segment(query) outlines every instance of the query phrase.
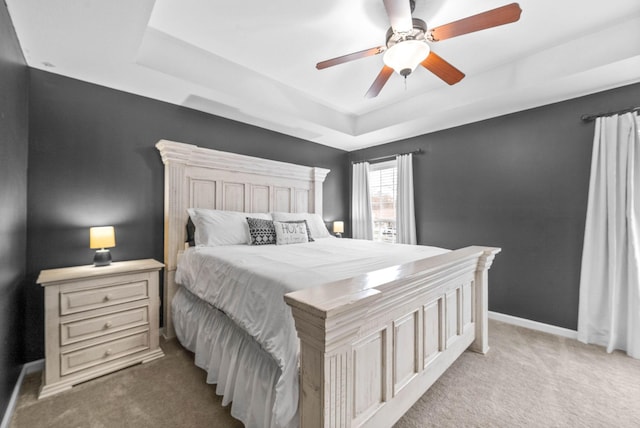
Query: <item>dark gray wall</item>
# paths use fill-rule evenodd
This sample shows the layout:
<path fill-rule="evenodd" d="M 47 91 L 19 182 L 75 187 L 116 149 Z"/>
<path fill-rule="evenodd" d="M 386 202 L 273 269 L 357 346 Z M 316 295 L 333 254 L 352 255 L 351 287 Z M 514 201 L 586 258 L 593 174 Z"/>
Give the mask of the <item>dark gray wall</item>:
<path fill-rule="evenodd" d="M 502 246 L 503 250 L 491 270 L 490 310 L 576 329 L 579 273 L 591 151 L 593 124 L 580 122 L 579 115 L 637 105 L 640 95 L 639 84 L 348 154 L 344 152 L 170 104 L 141 97 L 31 69 L 29 132 L 28 255 L 25 315 L 25 360 L 42 358 L 42 292 L 34 281 L 40 269 L 91 263 L 92 251 L 87 248 L 89 226 L 109 223 L 117 226 L 117 246 L 112 252 L 115 260 L 151 257 L 162 260 L 162 165 L 153 144 L 163 138 L 219 149 L 290 162 L 321 166 L 332 169 L 325 186 L 325 219 L 348 219 L 349 157 L 356 160 L 422 148 L 426 152 L 415 159 L 416 207 L 419 243 L 455 248 L 473 244 Z"/>
<path fill-rule="evenodd" d="M 637 105 L 640 101 L 640 83 L 567 101 L 351 153 L 351 160 L 360 160 L 420 149 L 425 152 L 414 157 L 414 178 L 418 243 L 453 248 L 476 244 L 502 247 L 503 252 L 498 255 L 490 272 L 489 304 L 490 310 L 572 329 L 577 329 L 579 281 L 594 125 L 580 121 L 581 114 L 611 111 Z"/>
<path fill-rule="evenodd" d="M 22 284 L 25 277 L 26 256 L 27 184 L 28 124 L 28 71 L 11 21 L 5 3 L 0 1 L 0 420 L 5 411 L 22 363 L 20 327 L 22 299 L 21 294 Z"/>
<path fill-rule="evenodd" d="M 154 144 L 162 138 L 222 150 L 283 161 L 330 168 L 324 189 L 324 215 L 327 220 L 346 217 L 348 208 L 348 194 L 343 185 L 348 171 L 346 152 L 185 108 L 36 70 L 31 70 L 28 218 L 28 277 L 26 315 L 29 322 L 26 328 L 26 355 L 29 360 L 43 357 L 42 290 L 34 283 L 40 269 L 87 264 L 92 263 L 93 251 L 88 248 L 88 228 L 93 225 L 115 225 L 117 246 L 112 249 L 113 260 L 148 258 L 163 259 L 163 165 Z"/>

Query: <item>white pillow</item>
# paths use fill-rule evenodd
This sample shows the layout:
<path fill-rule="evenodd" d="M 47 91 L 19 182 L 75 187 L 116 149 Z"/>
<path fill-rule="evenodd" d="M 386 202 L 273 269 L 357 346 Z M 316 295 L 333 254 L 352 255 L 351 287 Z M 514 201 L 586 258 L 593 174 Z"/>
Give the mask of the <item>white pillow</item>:
<path fill-rule="evenodd" d="M 331 237 L 322 218 L 318 213 L 295 213 L 275 212 L 271 213 L 273 220 L 282 222 L 287 221 L 306 220 L 308 225 L 313 239 Z"/>
<path fill-rule="evenodd" d="M 215 210 L 199 208 L 188 208 L 188 212 L 195 226 L 195 242 L 196 246 L 213 246 L 247 244 L 250 242 L 250 237 L 248 225 L 246 219 L 248 217 L 270 220 L 271 216 L 267 213 L 249 213 L 230 211 Z"/>
<path fill-rule="evenodd" d="M 273 221 L 276 234 L 276 244 L 281 245 L 301 243 L 308 243 L 308 235 L 304 221 L 296 222 L 285 222 Z"/>

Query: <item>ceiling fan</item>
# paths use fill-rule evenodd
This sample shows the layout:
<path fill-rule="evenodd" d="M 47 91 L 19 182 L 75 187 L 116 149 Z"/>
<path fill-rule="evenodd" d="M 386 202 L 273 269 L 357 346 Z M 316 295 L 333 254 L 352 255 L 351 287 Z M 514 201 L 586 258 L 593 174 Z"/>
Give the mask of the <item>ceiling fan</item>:
<path fill-rule="evenodd" d="M 415 6 L 415 0 L 383 0 L 385 8 L 390 20 L 391 26 L 387 32 L 385 45 L 360 51 L 316 63 L 316 68 L 320 70 L 350 61 L 383 53 L 384 66 L 365 95 L 368 99 L 375 97 L 380 93 L 393 71 L 406 78 L 420 64 L 450 85 L 456 84 L 466 75 L 433 52 L 430 47 L 430 43 L 518 21 L 522 11 L 518 3 L 513 3 L 430 29 L 424 21 L 416 18 L 412 18 L 412 13 Z"/>

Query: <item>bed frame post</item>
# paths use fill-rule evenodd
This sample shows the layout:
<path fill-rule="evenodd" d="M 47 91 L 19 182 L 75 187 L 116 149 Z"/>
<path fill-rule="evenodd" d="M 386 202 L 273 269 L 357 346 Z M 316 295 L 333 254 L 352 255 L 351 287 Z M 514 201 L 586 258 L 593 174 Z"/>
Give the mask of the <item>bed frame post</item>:
<path fill-rule="evenodd" d="M 300 379 L 300 426 L 306 428 L 320 428 L 349 427 L 352 421 L 353 393 L 353 370 L 352 351 L 353 339 L 357 334 L 366 318 L 365 316 L 372 302 L 378 299 L 381 293 L 376 290 L 364 290 L 357 294 L 338 299 L 322 309 L 299 300 L 285 296 L 285 300 L 291 306 L 300 343 L 301 374 Z"/>
<path fill-rule="evenodd" d="M 500 252 L 500 248 L 491 248 L 484 251 L 478 260 L 478 265 L 475 274 L 475 293 L 477 293 L 474 304 L 475 306 L 475 339 L 469 347 L 470 350 L 478 353 L 485 354 L 489 351 L 488 338 L 488 271 L 492 264 L 496 254 Z"/>
<path fill-rule="evenodd" d="M 178 254 L 184 249 L 185 235 L 185 227 L 187 219 L 186 204 L 187 199 L 185 181 L 185 167 L 191 156 L 193 146 L 161 140 L 155 146 L 160 152 L 165 167 L 164 202 L 164 262 L 165 266 L 163 280 L 163 337 L 168 338 L 176 337 L 171 314 L 171 302 L 176 291 L 175 276 L 178 258 Z"/>
<path fill-rule="evenodd" d="M 328 172 L 329 171 L 323 168 L 313 167 L 313 212 L 321 214 L 323 213 L 323 184 Z"/>

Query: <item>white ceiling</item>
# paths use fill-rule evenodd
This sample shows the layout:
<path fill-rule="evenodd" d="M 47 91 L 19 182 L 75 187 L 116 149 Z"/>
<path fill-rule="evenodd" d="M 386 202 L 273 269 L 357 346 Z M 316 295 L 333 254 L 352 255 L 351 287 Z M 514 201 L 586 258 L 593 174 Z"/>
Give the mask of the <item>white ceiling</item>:
<path fill-rule="evenodd" d="M 433 50 L 467 75 L 459 84 L 450 87 L 420 66 L 406 81 L 395 73 L 375 100 L 363 96 L 382 67 L 381 54 L 319 71 L 314 66 L 319 61 L 383 44 L 389 23 L 381 0 L 255 0 L 233 1 L 197 0 L 6 0 L 26 61 L 32 67 L 218 115 L 344 150 L 352 150 L 402 139 L 640 81 L 640 0 L 519 0 L 523 12 L 519 22 L 431 44 Z M 509 3 L 512 0 L 417 0 L 414 16 L 425 20 L 430 28 Z"/>

